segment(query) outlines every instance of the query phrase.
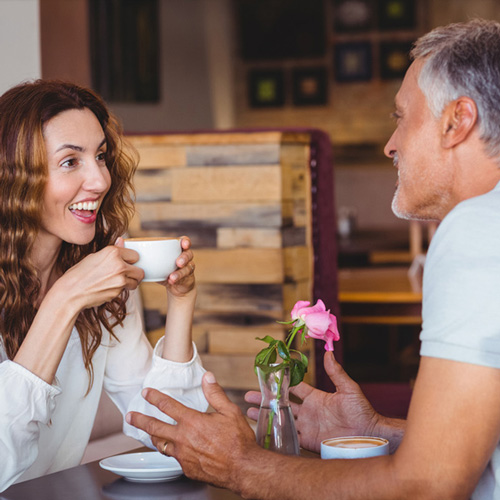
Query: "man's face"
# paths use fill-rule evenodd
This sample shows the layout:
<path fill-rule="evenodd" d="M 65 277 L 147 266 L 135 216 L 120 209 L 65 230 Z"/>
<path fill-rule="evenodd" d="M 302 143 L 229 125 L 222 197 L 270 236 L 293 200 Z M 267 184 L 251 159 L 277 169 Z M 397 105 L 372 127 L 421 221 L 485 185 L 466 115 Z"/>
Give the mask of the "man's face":
<path fill-rule="evenodd" d="M 440 119 L 436 119 L 427 105 L 427 101 L 418 84 L 422 61 L 416 61 L 410 66 L 395 100 L 396 109 L 394 116 L 397 122 L 397 127 L 384 149 L 385 154 L 392 159 L 398 170 L 398 180 L 391 210 L 399 217 L 407 219 L 442 219 L 453 206 L 452 191 L 454 183 L 454 172 L 450 165 L 446 162 L 440 145 L 442 124 Z"/>

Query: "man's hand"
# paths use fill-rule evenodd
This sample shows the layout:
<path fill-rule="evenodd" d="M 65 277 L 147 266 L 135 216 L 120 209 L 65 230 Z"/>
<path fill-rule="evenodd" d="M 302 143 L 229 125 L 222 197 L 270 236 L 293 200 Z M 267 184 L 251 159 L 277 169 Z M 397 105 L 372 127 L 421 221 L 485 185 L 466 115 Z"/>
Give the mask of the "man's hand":
<path fill-rule="evenodd" d="M 188 477 L 231 489 L 238 490 L 237 474 L 242 460 L 250 459 L 251 455 L 260 449 L 256 443 L 254 433 L 238 407 L 230 401 L 216 381 L 212 373 L 206 372 L 202 381 L 203 390 L 209 404 L 214 408 L 215 412 L 209 413 L 202 413 L 186 407 L 174 399 L 154 389 L 146 389 L 142 392 L 146 400 L 176 421 L 178 425 L 171 425 L 136 412 L 130 412 L 126 418 L 128 423 L 150 434 L 154 445 L 158 450 L 176 458 L 180 463 L 184 472 Z"/>
<path fill-rule="evenodd" d="M 302 447 L 316 452 L 320 452 L 320 444 L 322 440 L 331 437 L 350 435 L 371 435 L 374 431 L 379 416 L 375 411 L 362 392 L 358 384 L 351 379 L 335 359 L 332 352 L 326 352 L 324 358 L 325 369 L 337 389 L 336 393 L 328 393 L 314 388 L 306 383 L 302 383 L 290 389 L 293 394 L 302 400 L 301 404 L 291 403 L 293 413 L 296 419 L 296 426 Z M 245 397 L 246 401 L 255 404 L 260 404 L 261 395 L 257 392 L 248 392 Z M 258 413 L 258 408 L 250 408 L 247 413 L 250 418 L 257 419 Z"/>

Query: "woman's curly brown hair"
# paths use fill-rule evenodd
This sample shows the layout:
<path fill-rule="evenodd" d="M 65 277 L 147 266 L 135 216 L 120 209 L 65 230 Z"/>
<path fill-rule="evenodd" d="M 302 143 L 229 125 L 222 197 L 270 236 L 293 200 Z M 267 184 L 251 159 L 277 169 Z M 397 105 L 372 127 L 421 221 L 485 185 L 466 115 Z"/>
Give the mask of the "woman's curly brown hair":
<path fill-rule="evenodd" d="M 38 273 L 30 256 L 41 224 L 41 212 L 48 173 L 48 166 L 43 133 L 45 124 L 52 118 L 66 110 L 87 108 L 95 114 L 103 129 L 107 143 L 106 164 L 111 176 L 111 186 L 97 215 L 95 239 L 88 244 L 81 246 L 63 242 L 58 259 L 59 271 L 64 272 L 88 255 L 114 243 L 118 237 L 124 234 L 133 211 L 133 189 L 132 180 L 137 164 L 137 158 L 133 149 L 125 143 L 118 123 L 109 113 L 102 99 L 92 91 L 68 82 L 39 80 L 18 85 L 0 96 L 0 331 L 7 357 L 13 359 L 24 339 L 36 315 L 41 285 Z M 124 291 L 119 297 L 98 307 L 82 310 L 75 323 L 81 340 L 84 363 L 89 375 L 90 385 L 93 379 L 92 357 L 102 341 L 101 323 L 113 336 L 112 329 L 125 318 L 128 293 Z"/>

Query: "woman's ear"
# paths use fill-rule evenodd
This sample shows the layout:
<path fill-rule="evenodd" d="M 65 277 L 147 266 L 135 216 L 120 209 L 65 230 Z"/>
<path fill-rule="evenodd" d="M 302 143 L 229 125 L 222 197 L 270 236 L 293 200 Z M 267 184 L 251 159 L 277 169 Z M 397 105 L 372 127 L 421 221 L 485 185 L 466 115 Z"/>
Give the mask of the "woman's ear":
<path fill-rule="evenodd" d="M 441 143 L 444 148 L 452 148 L 466 140 L 470 133 L 476 125 L 478 116 L 476 103 L 470 97 L 462 96 L 447 105 L 442 115 L 442 136 Z"/>

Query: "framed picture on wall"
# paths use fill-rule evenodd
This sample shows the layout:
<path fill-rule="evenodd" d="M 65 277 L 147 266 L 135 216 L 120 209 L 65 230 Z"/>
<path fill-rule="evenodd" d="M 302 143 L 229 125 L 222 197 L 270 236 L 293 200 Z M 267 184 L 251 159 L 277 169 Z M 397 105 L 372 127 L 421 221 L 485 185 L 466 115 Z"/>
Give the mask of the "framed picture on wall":
<path fill-rule="evenodd" d="M 240 52 L 242 59 L 246 61 L 267 60 L 276 60 L 288 58 L 301 58 L 320 57 L 325 54 L 326 46 L 326 34 L 324 0 L 238 0 L 232 2 L 235 8 L 236 24 Z"/>
<path fill-rule="evenodd" d="M 403 78 L 410 64 L 409 52 L 411 51 L 412 42 L 408 41 L 409 42 L 382 42 L 380 45 L 380 75 L 383 80 Z"/>
<path fill-rule="evenodd" d="M 249 102 L 251 107 L 256 108 L 283 107 L 285 101 L 284 84 L 284 72 L 280 69 L 255 69 L 248 72 L 248 77 Z"/>
<path fill-rule="evenodd" d="M 374 24 L 374 11 L 373 0 L 333 0 L 334 29 L 338 33 L 346 33 L 368 31 L 372 29 Z"/>
<path fill-rule="evenodd" d="M 90 17 L 97 21 L 90 23 L 90 45 L 92 86 L 109 102 L 145 103 L 159 102 L 160 98 L 160 49 L 159 0 L 142 0 L 138 2 L 125 2 L 114 0 L 88 0 Z"/>
<path fill-rule="evenodd" d="M 302 106 L 323 105 L 327 104 L 327 72 L 325 67 L 315 67 L 313 68 L 297 68 L 292 71 L 292 92 L 293 104 L 297 106 Z"/>
<path fill-rule="evenodd" d="M 413 30 L 416 26 L 416 6 L 414 0 L 379 0 L 378 19 L 379 17 L 379 28 L 384 31 L 393 30 Z"/>
<path fill-rule="evenodd" d="M 369 81 L 372 77 L 372 47 L 370 42 L 354 42 L 350 43 L 340 43 L 335 46 L 334 55 L 334 61 L 335 77 L 336 81 L 341 82 Z"/>

